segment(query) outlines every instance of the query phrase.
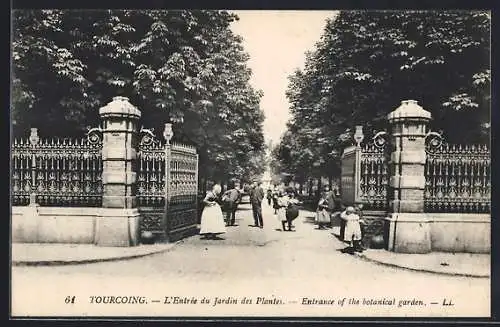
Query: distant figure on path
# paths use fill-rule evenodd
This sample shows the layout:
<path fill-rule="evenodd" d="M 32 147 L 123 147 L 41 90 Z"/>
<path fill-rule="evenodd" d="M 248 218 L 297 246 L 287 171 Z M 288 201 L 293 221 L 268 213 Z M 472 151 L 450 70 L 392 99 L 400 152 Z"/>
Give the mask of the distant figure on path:
<path fill-rule="evenodd" d="M 239 190 L 235 188 L 235 184 L 233 180 L 228 184 L 229 188 L 223 195 L 223 202 L 226 215 L 226 226 L 235 226 L 235 215 L 238 205 L 241 201 L 241 194 Z"/>
<path fill-rule="evenodd" d="M 272 199 L 272 190 L 269 188 L 267 191 L 267 195 L 266 195 L 269 207 L 270 205 L 271 207 Z"/>
<path fill-rule="evenodd" d="M 221 208 L 217 201 L 222 189 L 219 184 L 215 184 L 210 192 L 208 191 L 203 201 L 205 205 L 202 215 L 201 219 L 201 223 L 200 234 L 204 236 L 205 239 L 216 239 L 218 234 L 221 234 L 226 232 L 223 213 Z"/>
<path fill-rule="evenodd" d="M 275 189 L 273 191 L 272 198 L 274 213 L 274 215 L 276 215 L 278 214 L 278 210 L 280 207 L 278 201 L 279 197 L 281 197 L 281 194 L 278 188 L 276 186 Z"/>
<path fill-rule="evenodd" d="M 250 192 L 250 199 L 252 207 L 253 214 L 254 220 L 254 226 L 258 227 L 263 228 L 262 206 L 262 202 L 264 198 L 264 192 L 261 186 L 260 187 L 261 183 L 254 182 L 253 187 Z"/>

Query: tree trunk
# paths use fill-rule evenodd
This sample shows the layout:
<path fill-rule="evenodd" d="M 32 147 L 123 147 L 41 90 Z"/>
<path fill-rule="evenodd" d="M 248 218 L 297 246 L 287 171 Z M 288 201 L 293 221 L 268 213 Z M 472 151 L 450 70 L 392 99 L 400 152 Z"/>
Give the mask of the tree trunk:
<path fill-rule="evenodd" d="M 317 191 L 315 197 L 316 195 L 316 200 L 319 201 L 320 193 L 321 195 L 322 183 L 322 178 L 320 178 L 322 177 L 318 178 L 318 186 Z"/>

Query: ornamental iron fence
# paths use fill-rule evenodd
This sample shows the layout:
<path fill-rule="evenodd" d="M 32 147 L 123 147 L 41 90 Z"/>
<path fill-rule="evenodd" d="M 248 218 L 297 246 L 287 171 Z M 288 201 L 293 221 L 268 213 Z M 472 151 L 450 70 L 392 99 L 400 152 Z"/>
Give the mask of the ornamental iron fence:
<path fill-rule="evenodd" d="M 489 213 L 491 205 L 491 159 L 490 151 L 486 145 L 452 145 L 444 142 L 440 134 L 429 132 L 425 140 L 425 173 L 424 212 L 473 213 Z M 389 146 L 385 140 L 386 132 L 380 132 L 373 138 L 362 144 L 364 135 L 358 136 L 357 145 L 345 149 L 342 159 L 342 197 L 345 203 L 363 203 L 365 208 L 371 210 L 387 210 L 389 202 L 389 182 L 390 178 L 389 163 Z M 361 128 L 356 132 L 360 134 Z"/>
<path fill-rule="evenodd" d="M 490 212 L 491 198 L 491 161 L 490 152 L 486 145 L 452 145 L 440 142 L 431 142 L 426 146 L 427 158 L 425 168 L 425 186 L 424 199 L 425 211 L 432 212 L 486 213 Z"/>
<path fill-rule="evenodd" d="M 165 202 L 165 143 L 163 143 L 155 137 L 149 130 L 141 139 L 138 146 L 137 157 L 138 164 L 137 171 L 137 185 L 136 198 L 139 207 L 163 207 Z"/>
<path fill-rule="evenodd" d="M 198 155 L 195 147 L 178 143 L 163 142 L 155 137 L 151 130 L 141 129 L 143 135 L 139 142 L 137 154 L 138 165 L 137 170 L 137 189 L 136 196 L 139 209 L 142 213 L 141 230 L 146 230 L 156 233 L 162 233 L 166 230 L 170 234 L 174 234 L 183 229 L 197 224 L 198 216 Z M 165 190 L 166 182 L 165 177 L 168 177 L 168 190 Z M 165 220 L 164 210 L 166 209 L 169 219 Z M 169 161 L 164 161 L 167 156 Z M 167 198 L 168 204 L 164 204 Z M 168 175 L 164 172 L 168 171 Z"/>
<path fill-rule="evenodd" d="M 366 204 L 371 210 L 385 210 L 387 205 L 388 182 L 389 178 L 387 161 L 385 157 L 385 143 L 380 145 L 374 142 L 368 142 L 361 148 L 359 190 L 359 202 Z"/>
<path fill-rule="evenodd" d="M 11 181 L 12 199 L 13 205 L 28 205 L 31 193 L 37 194 L 37 203 L 46 206 L 86 206 L 97 207 L 101 206 L 103 189 L 102 182 L 102 136 L 93 130 L 89 132 L 87 138 L 77 139 L 60 138 L 40 139 L 36 128 L 32 128 L 29 139 L 15 139 L 12 148 L 11 166 L 12 170 Z"/>
<path fill-rule="evenodd" d="M 43 206 L 102 207 L 103 185 L 102 179 L 103 167 L 102 153 L 103 145 L 102 130 L 97 128 L 90 129 L 86 138 L 78 139 L 61 138 L 39 139 L 37 128 L 32 128 L 29 139 L 15 139 L 12 145 L 11 184 L 13 206 L 28 205 L 30 201 L 30 195 L 35 194 L 37 204 Z M 139 133 L 142 137 L 137 145 L 135 193 L 138 207 L 141 213 L 141 230 L 159 233 L 174 233 L 197 224 L 198 216 L 198 155 L 195 147 L 183 144 L 160 141 L 150 130 L 142 129 Z M 166 191 L 165 187 L 167 176 L 169 183 Z M 169 162 L 164 161 L 168 156 Z"/>

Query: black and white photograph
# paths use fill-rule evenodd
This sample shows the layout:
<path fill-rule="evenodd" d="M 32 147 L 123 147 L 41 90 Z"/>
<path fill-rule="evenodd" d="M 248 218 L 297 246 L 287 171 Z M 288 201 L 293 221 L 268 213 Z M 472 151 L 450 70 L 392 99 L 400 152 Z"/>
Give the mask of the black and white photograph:
<path fill-rule="evenodd" d="M 333 318 L 337 317 L 488 318 L 491 314 L 491 10 L 364 10 L 52 9 L 23 9 L 11 10 L 10 147 L 10 318 L 181 318 Z"/>

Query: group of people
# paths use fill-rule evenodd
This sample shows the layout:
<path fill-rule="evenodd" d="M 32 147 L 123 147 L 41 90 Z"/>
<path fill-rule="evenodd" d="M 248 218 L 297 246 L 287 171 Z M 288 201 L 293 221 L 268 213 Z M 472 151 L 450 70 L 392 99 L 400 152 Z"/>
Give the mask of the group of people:
<path fill-rule="evenodd" d="M 250 201 L 252 206 L 254 221 L 254 226 L 263 228 L 262 203 L 265 197 L 267 198 L 268 206 L 272 206 L 274 209 L 274 213 L 278 218 L 282 225 L 282 231 L 292 231 L 293 226 L 292 222 L 299 216 L 299 210 L 298 206 L 300 202 L 297 198 L 293 188 L 281 189 L 275 188 L 275 190 L 268 189 L 265 195 L 262 187 L 262 183 L 254 182 L 250 191 Z"/>
<path fill-rule="evenodd" d="M 206 195 L 203 201 L 204 207 L 201 218 L 201 223 L 200 234 L 206 239 L 217 239 L 219 234 L 225 233 L 228 226 L 235 226 L 235 216 L 238 206 L 241 202 L 243 190 L 236 188 L 234 183 L 230 183 L 227 190 L 222 195 L 222 189 L 219 184 L 215 184 L 211 190 Z M 277 191 L 273 198 L 269 197 L 269 191 L 267 195 L 269 207 L 273 201 L 273 207 L 282 225 L 283 231 L 292 231 L 293 226 L 292 222 L 299 216 L 299 210 L 298 206 L 300 203 L 296 197 L 294 190 L 288 189 L 281 191 Z M 254 227 L 264 228 L 264 220 L 262 212 L 262 203 L 266 195 L 260 182 L 254 182 L 248 191 L 252 208 L 254 223 Z"/>
<path fill-rule="evenodd" d="M 241 202 L 242 192 L 236 187 L 234 182 L 230 182 L 228 186 L 228 190 L 221 195 L 222 191 L 222 187 L 218 184 L 214 185 L 211 191 L 208 191 L 203 201 L 204 207 L 201 219 L 200 234 L 207 239 L 217 239 L 219 234 L 222 234 L 226 232 L 226 227 L 235 225 L 235 217 L 238 204 Z"/>
<path fill-rule="evenodd" d="M 325 187 L 318 202 L 315 219 L 319 229 L 324 229 L 336 219 L 340 219 L 340 234 L 349 245 L 342 251 L 346 253 L 362 252 L 364 249 L 362 245 L 362 205 L 344 207 L 337 191 L 330 191 L 329 187 Z M 205 206 L 202 212 L 200 233 L 205 239 L 217 239 L 219 234 L 225 233 L 228 226 L 235 226 L 235 214 L 242 197 L 242 190 L 236 188 L 234 181 L 222 195 L 222 187 L 217 183 L 206 195 L 203 201 Z M 266 197 L 268 205 L 273 207 L 274 213 L 281 222 L 283 231 L 292 231 L 293 226 L 292 222 L 299 216 L 299 202 L 293 188 L 268 190 L 265 194 L 260 182 L 254 182 L 248 192 L 250 199 L 255 227 L 263 228 L 264 222 L 262 211 L 262 203 Z"/>
<path fill-rule="evenodd" d="M 362 218 L 362 204 L 357 204 L 356 207 L 352 206 L 344 208 L 338 191 L 332 192 L 327 185 L 319 198 L 316 214 L 316 223 L 319 229 L 325 229 L 326 225 L 332 224 L 334 219 L 340 219 L 340 235 L 349 245 L 341 251 L 345 253 L 353 254 L 355 252 L 362 252 L 364 249 L 362 245 L 362 226 L 364 222 Z"/>

